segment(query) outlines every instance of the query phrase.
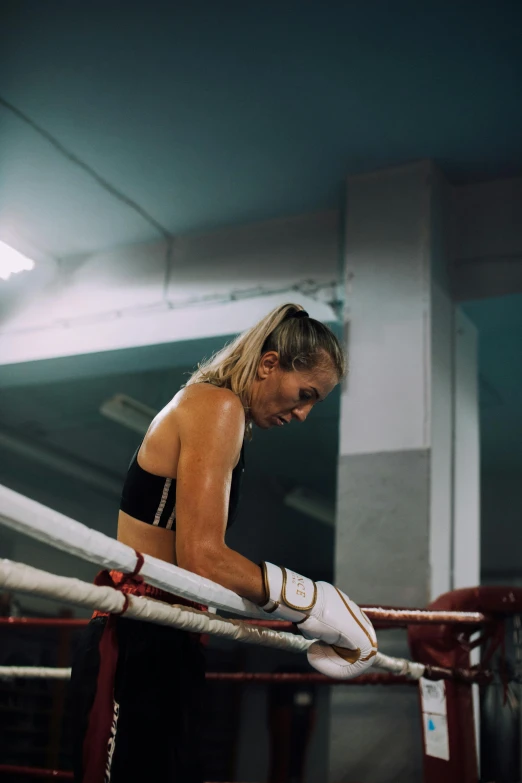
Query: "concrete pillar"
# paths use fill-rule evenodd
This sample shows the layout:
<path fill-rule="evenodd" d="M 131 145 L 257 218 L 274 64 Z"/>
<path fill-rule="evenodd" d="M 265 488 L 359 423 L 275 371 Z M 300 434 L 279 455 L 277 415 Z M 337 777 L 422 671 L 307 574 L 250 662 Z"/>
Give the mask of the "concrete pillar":
<path fill-rule="evenodd" d="M 425 162 L 348 179 L 345 264 L 347 339 L 350 371 L 342 394 L 336 542 L 336 583 L 359 603 L 410 607 L 426 605 L 433 597 L 463 583 L 479 583 L 478 478 L 478 430 L 475 338 L 472 326 L 457 312 L 449 292 L 446 253 L 450 203 L 449 186 L 431 163 Z M 332 690 L 330 781 L 420 781 L 421 775 L 422 734 L 415 688 L 364 689 L 351 688 Z M 404 633 L 385 631 L 380 634 L 380 649 L 394 655 L 408 655 Z"/>

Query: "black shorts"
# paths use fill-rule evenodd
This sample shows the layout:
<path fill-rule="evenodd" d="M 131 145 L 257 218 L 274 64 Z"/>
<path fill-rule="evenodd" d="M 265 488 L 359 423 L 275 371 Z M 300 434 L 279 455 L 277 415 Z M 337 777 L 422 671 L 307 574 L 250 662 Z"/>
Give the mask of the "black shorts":
<path fill-rule="evenodd" d="M 202 725 L 205 672 L 203 649 L 196 636 L 176 629 L 121 617 L 114 619 L 117 642 L 117 663 L 114 683 L 112 727 L 110 741 L 101 740 L 106 747 L 101 749 L 106 759 L 105 770 L 97 783 L 201 783 L 203 779 L 201 764 L 200 733 Z M 74 657 L 71 681 L 71 700 L 74 782 L 83 783 L 85 778 L 83 760 L 92 750 L 86 743 L 87 727 L 97 688 L 101 659 L 99 645 L 108 617 L 98 617 L 91 621 L 83 633 Z"/>

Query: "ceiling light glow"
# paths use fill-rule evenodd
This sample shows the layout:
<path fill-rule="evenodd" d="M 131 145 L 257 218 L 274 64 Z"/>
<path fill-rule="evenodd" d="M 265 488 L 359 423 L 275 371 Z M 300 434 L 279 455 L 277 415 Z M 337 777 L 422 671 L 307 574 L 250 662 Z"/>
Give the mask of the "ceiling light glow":
<path fill-rule="evenodd" d="M 26 257 L 10 246 L 0 241 L 0 279 L 6 281 L 14 274 L 34 269 L 35 263 L 30 259 Z"/>

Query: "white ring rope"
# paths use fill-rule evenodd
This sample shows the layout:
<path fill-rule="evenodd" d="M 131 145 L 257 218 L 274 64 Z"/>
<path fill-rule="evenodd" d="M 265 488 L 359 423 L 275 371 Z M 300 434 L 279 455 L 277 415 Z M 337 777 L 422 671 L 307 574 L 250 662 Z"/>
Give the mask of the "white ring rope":
<path fill-rule="evenodd" d="M 30 666 L 0 666 L 0 680 L 23 679 L 67 680 L 71 678 L 71 668 L 61 668 Z"/>
<path fill-rule="evenodd" d="M 375 661 L 372 668 L 377 668 L 388 672 L 395 675 L 408 677 L 417 680 L 423 678 L 426 667 L 423 664 L 405 659 L 392 657 L 378 652 L 375 657 Z"/>
<path fill-rule="evenodd" d="M 132 548 L 60 513 L 5 487 L 0 485 L 0 524 L 106 569 L 113 569 L 132 574 L 136 566 L 136 553 Z M 160 589 L 199 603 L 244 616 L 256 618 L 266 617 L 265 613 L 251 602 L 205 578 L 148 555 L 144 555 L 144 563 L 140 572 L 146 582 Z"/>
<path fill-rule="evenodd" d="M 71 676 L 71 668 L 32 666 L 0 666 L 0 679 L 35 679 L 58 680 L 69 680 Z M 420 679 L 423 675 L 425 667 L 421 664 L 417 664 L 399 659 L 391 659 L 383 655 L 382 658 L 392 662 L 396 669 L 395 672 L 391 667 L 388 671 L 393 674 L 401 676 L 408 676 L 412 679 Z M 411 670 L 407 667 L 405 668 L 403 664 L 409 664 L 410 667 L 418 667 L 418 669 Z"/>

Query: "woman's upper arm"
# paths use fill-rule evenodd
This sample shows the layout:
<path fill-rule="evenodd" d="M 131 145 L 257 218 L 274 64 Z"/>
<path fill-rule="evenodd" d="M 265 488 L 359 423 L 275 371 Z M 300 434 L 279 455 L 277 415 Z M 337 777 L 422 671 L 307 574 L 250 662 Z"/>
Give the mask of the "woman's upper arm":
<path fill-rule="evenodd" d="M 190 570 L 197 568 L 198 560 L 210 557 L 224 546 L 224 535 L 227 523 L 231 476 L 239 455 L 244 434 L 244 413 L 242 405 L 238 398 L 227 390 L 208 389 L 183 403 L 178 409 L 180 442 L 180 449 L 176 482 L 176 549 L 178 564 Z"/>

